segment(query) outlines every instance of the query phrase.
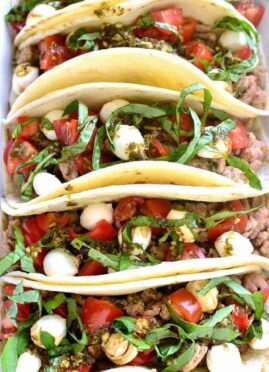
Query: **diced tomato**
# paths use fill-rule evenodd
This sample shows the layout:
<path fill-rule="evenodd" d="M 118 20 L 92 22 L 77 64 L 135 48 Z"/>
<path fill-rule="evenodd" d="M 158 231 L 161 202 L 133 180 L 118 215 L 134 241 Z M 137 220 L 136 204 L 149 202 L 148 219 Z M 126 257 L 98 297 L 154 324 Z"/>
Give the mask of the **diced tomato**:
<path fill-rule="evenodd" d="M 265 11 L 265 10 L 264 6 L 255 4 L 251 2 L 250 3 L 246 3 L 238 4 L 236 7 L 236 8 L 240 13 L 257 27 L 260 23 Z"/>
<path fill-rule="evenodd" d="M 187 48 L 188 52 L 193 59 L 192 63 L 197 67 L 203 71 L 205 71 L 205 67 L 204 65 L 199 59 L 205 60 L 206 61 L 211 62 L 213 58 L 211 51 L 209 49 L 202 41 L 198 40 L 192 40 L 194 41 L 190 41 L 187 45 Z"/>
<path fill-rule="evenodd" d="M 37 271 L 42 271 L 43 269 L 43 265 L 44 259 L 46 255 L 48 252 L 48 250 L 47 249 L 43 247 L 34 260 L 34 266 Z"/>
<path fill-rule="evenodd" d="M 5 314 L 2 318 L 1 322 L 1 326 L 0 339 L 1 340 L 3 341 L 8 339 L 8 338 L 13 336 L 16 332 L 17 329 L 16 328 L 12 322 L 10 320 L 7 314 Z M 3 305 L 5 303 L 4 301 Z"/>
<path fill-rule="evenodd" d="M 239 328 L 240 332 L 244 333 L 247 329 L 249 325 L 249 320 L 246 311 L 243 307 L 239 305 L 235 305 L 235 307 L 232 313 L 233 318 L 235 325 Z"/>
<path fill-rule="evenodd" d="M 79 271 L 78 276 L 89 276 L 105 274 L 107 271 L 107 269 L 102 265 L 98 262 L 93 260 L 88 260 Z"/>
<path fill-rule="evenodd" d="M 45 37 L 43 41 L 41 42 L 44 43 L 46 45 L 47 49 L 51 48 L 54 44 L 64 46 L 65 44 L 65 40 L 64 36 L 60 35 L 53 35 Z"/>
<path fill-rule="evenodd" d="M 24 28 L 26 23 L 24 22 L 12 21 L 14 22 L 11 22 L 12 29 L 13 28 L 16 32 L 17 33 L 18 33 Z"/>
<path fill-rule="evenodd" d="M 245 231 L 248 221 L 248 217 L 247 214 L 230 218 L 222 222 L 216 226 L 209 229 L 208 230 L 208 240 L 211 241 L 215 241 L 219 236 L 228 231 L 232 230 L 237 232 L 242 233 Z M 239 201 L 233 201 L 231 204 L 231 210 L 234 211 L 240 211 L 244 210 L 244 208 L 241 202 Z"/>
<path fill-rule="evenodd" d="M 110 241 L 116 237 L 118 233 L 116 229 L 112 228 L 114 227 L 104 219 L 98 222 L 93 230 L 88 233 L 84 234 L 84 235 L 89 237 L 92 239 L 104 242 Z"/>
<path fill-rule="evenodd" d="M 147 38 L 159 40 L 169 39 L 169 36 L 166 36 L 158 30 L 157 27 L 153 26 L 150 26 L 145 29 L 143 28 L 136 28 L 134 31 L 135 35 L 140 38 Z"/>
<path fill-rule="evenodd" d="M 168 214 L 172 208 L 171 204 L 168 200 L 160 199 L 146 199 L 141 209 L 141 213 L 145 215 L 148 215 L 153 216 L 158 218 L 162 217 L 165 218 Z"/>
<path fill-rule="evenodd" d="M 249 59 L 252 55 L 252 51 L 249 46 L 250 45 L 245 45 L 243 48 L 238 51 L 234 52 L 233 53 L 234 56 L 242 60 L 242 61 L 245 60 Z"/>
<path fill-rule="evenodd" d="M 10 140 L 7 145 L 4 155 L 4 159 L 6 164 L 8 173 L 14 175 L 18 166 L 23 163 L 33 158 L 38 154 L 38 151 L 29 141 Z M 32 166 L 27 166 L 20 169 L 19 173 L 29 172 L 31 168 L 36 165 L 30 165 Z"/>
<path fill-rule="evenodd" d="M 57 216 L 56 213 L 51 212 L 49 213 L 44 213 L 36 216 L 36 220 L 38 227 L 41 231 L 46 232 L 53 226 L 55 226 L 57 220 Z"/>
<path fill-rule="evenodd" d="M 61 64 L 66 61 L 70 58 L 70 52 L 67 47 L 60 45 L 56 44 L 52 44 L 52 45 L 48 50 L 43 53 L 41 58 L 40 59 L 40 69 L 44 71 L 50 70 L 51 69 Z"/>
<path fill-rule="evenodd" d="M 83 365 L 78 368 L 78 372 L 91 372 L 92 368 L 92 365 Z"/>
<path fill-rule="evenodd" d="M 144 203 L 144 199 L 134 196 L 129 196 L 120 200 L 117 205 L 115 209 L 114 208 L 113 217 L 114 221 L 117 227 L 121 227 L 120 226 L 131 218 L 138 212 L 140 208 Z"/>
<path fill-rule="evenodd" d="M 168 296 L 168 300 L 172 308 L 178 316 L 179 316 L 184 320 L 194 323 L 198 323 L 201 319 L 203 313 L 201 306 L 193 294 L 184 288 L 182 288 L 173 293 Z"/>
<path fill-rule="evenodd" d="M 182 113 L 184 114 L 180 114 L 180 126 L 181 130 L 186 131 L 188 132 L 193 130 L 194 126 L 193 121 L 190 115 L 186 114 Z M 185 136 L 180 136 L 179 142 L 181 143 L 185 142 L 190 141 L 191 137 Z"/>
<path fill-rule="evenodd" d="M 264 303 L 267 302 L 269 295 L 269 287 L 267 288 L 262 289 L 261 293 L 262 293 L 264 301 Z"/>
<path fill-rule="evenodd" d="M 28 245 L 36 244 L 44 235 L 44 231 L 40 229 L 37 223 L 37 218 L 35 217 L 33 217 L 23 222 L 22 227 L 23 235 L 24 233 L 25 243 Z"/>
<path fill-rule="evenodd" d="M 16 320 L 19 321 L 26 321 L 28 318 L 30 314 L 29 304 L 19 304 L 19 303 L 17 304 L 18 310 L 16 317 Z M 3 304 L 4 304 L 4 308 L 7 310 L 10 308 L 13 302 L 12 300 L 5 300 Z"/>
<path fill-rule="evenodd" d="M 186 17 L 187 18 L 184 18 L 182 27 L 180 29 L 180 33 L 183 38 L 183 44 L 185 44 L 191 40 L 195 30 L 197 22 L 195 19 Z"/>
<path fill-rule="evenodd" d="M 196 259 L 204 259 L 205 257 L 204 249 L 196 244 L 197 243 L 184 243 L 182 253 L 180 258 L 181 260 Z"/>
<path fill-rule="evenodd" d="M 5 284 L 3 288 L 3 291 L 5 295 L 10 296 L 12 295 L 14 290 L 16 287 L 15 285 L 11 284 Z"/>
<path fill-rule="evenodd" d="M 248 145 L 249 140 L 248 133 L 244 125 L 241 121 L 237 120 L 235 129 L 231 130 L 229 134 L 231 140 L 232 150 L 240 150 L 246 148 Z"/>
<path fill-rule="evenodd" d="M 150 156 L 153 158 L 157 157 L 166 156 L 170 153 L 169 152 L 165 147 L 160 141 L 158 138 L 152 138 L 150 144 Z"/>
<path fill-rule="evenodd" d="M 144 365 L 150 361 L 153 357 L 154 355 L 154 351 L 151 349 L 140 352 L 139 352 L 135 358 L 128 364 L 134 366 L 139 366 Z"/>
<path fill-rule="evenodd" d="M 64 318 L 67 318 L 67 310 L 66 303 L 63 303 L 61 304 L 56 308 L 53 310 L 53 313 L 58 315 Z"/>
<path fill-rule="evenodd" d="M 82 175 L 89 173 L 93 170 L 90 156 L 82 154 L 79 155 L 74 158 L 76 168 L 81 176 Z"/>
<path fill-rule="evenodd" d="M 82 308 L 81 315 L 82 322 L 83 322 L 89 332 L 94 332 L 104 327 L 109 325 L 113 320 L 118 318 L 124 315 L 123 311 L 121 310 L 109 301 L 96 299 L 92 297 L 88 297 L 85 302 Z"/>
<path fill-rule="evenodd" d="M 183 12 L 181 8 L 170 8 L 172 9 L 160 10 L 155 10 L 151 11 L 151 17 L 154 21 L 162 23 L 165 23 L 174 26 L 179 30 L 179 29 L 183 24 Z M 173 33 L 169 30 L 157 27 L 158 31 L 166 35 L 170 36 L 172 34 L 173 36 Z"/>
<path fill-rule="evenodd" d="M 80 134 L 80 133 L 78 129 L 78 121 L 73 119 L 70 120 L 66 119 L 61 119 L 59 120 L 55 120 L 53 123 L 54 129 L 56 133 L 57 138 L 65 145 L 67 146 L 71 145 L 76 142 Z"/>
<path fill-rule="evenodd" d="M 17 138 L 19 140 L 31 140 L 31 139 L 39 130 L 39 121 L 37 120 L 33 120 L 35 121 L 31 121 L 27 124 L 23 126 L 21 131 Z M 30 119 L 30 117 L 22 116 L 17 118 L 17 123 L 22 123 Z"/>

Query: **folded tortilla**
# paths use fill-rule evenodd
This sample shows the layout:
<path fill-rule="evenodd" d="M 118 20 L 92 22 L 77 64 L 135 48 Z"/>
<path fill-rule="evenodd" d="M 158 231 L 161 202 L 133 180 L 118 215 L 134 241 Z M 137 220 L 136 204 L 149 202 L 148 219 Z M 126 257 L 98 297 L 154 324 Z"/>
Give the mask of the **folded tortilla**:
<path fill-rule="evenodd" d="M 264 173 L 260 175 L 264 186 L 263 190 L 258 192 L 242 184 L 238 185 L 233 180 L 209 171 L 177 163 L 147 160 L 149 161 L 138 161 L 113 165 L 102 169 L 97 170 L 64 183 L 49 193 L 35 198 L 28 202 L 23 202 L 18 196 L 18 191 L 9 176 L 5 173 L 5 191 L 9 205 L 14 208 L 21 208 L 66 195 L 65 201 L 71 202 L 74 194 L 103 187 L 114 185 L 143 184 L 164 184 L 186 186 L 229 187 L 234 190 L 229 191 L 229 195 L 241 189 L 242 195 L 255 196 L 266 192 L 268 179 Z M 42 116 L 55 109 L 63 109 L 74 100 L 80 100 L 93 110 L 100 110 L 105 103 L 118 98 L 125 99 L 132 103 L 142 103 L 146 104 L 176 102 L 179 96 L 178 92 L 165 89 L 133 84 L 119 83 L 90 83 L 75 86 L 52 92 L 20 108 L 16 113 L 11 112 L 5 122 L 5 129 L 11 129 L 19 116 Z M 187 97 L 185 103 L 198 113 L 202 113 L 202 97 L 192 95 Z M 229 110 L 224 106 L 213 102 L 212 107 L 237 114 L 233 109 Z M 244 117 L 245 113 L 241 111 L 240 117 Z M 261 126 L 257 123 L 258 132 Z M 148 51 L 138 50 L 143 53 Z M 71 75 L 76 74 L 76 69 Z M 127 51 L 133 53 L 133 49 Z M 199 195 L 195 190 L 194 194 Z"/>
<path fill-rule="evenodd" d="M 179 91 L 195 82 L 199 82 L 209 88 L 218 103 L 239 112 L 243 112 L 250 117 L 267 114 L 266 110 L 257 109 L 235 98 L 216 82 L 212 81 L 206 74 L 182 57 L 155 50 L 119 48 L 88 53 L 70 60 L 39 77 L 16 101 L 11 109 L 13 113 L 26 104 L 53 90 L 83 83 L 101 81 L 137 83 L 147 85 L 167 88 Z M 99 1 L 85 1 L 68 7 L 57 12 L 52 16 L 41 19 L 38 23 L 24 28 L 18 35 L 14 44 L 20 48 L 37 43 L 46 36 L 58 33 L 66 34 L 80 27 L 87 27 L 93 31 L 98 29 L 104 22 L 113 24 L 120 22 L 125 25 L 130 25 L 140 16 L 154 9 L 162 8 L 166 6 L 182 8 L 186 16 L 192 17 L 205 24 L 213 27 L 216 21 L 227 16 L 239 19 L 245 19 L 232 5 L 224 1 L 212 0 L 164 0 L 160 2 L 153 0 L 133 0 L 129 1 L 110 1 L 103 3 Z M 132 63 L 139 60 L 139 64 Z"/>

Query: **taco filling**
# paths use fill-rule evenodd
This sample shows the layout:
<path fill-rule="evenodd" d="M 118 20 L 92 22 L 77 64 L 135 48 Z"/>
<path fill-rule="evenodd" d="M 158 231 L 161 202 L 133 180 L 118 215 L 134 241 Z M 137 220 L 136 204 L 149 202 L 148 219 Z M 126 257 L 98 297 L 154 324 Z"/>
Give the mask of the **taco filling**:
<path fill-rule="evenodd" d="M 44 292 L 23 288 L 22 282 L 16 287 L 10 284 L 3 287 L 5 298 L 3 303 L 4 313 L 2 324 L 1 339 L 7 341 L 2 355 L 2 372 L 24 371 L 26 366 L 31 366 L 33 372 L 41 370 L 50 371 L 104 371 L 115 366 L 143 366 L 166 372 L 191 371 L 198 367 L 207 366 L 210 372 L 223 371 L 223 364 L 232 370 L 241 370 L 244 359 L 250 350 L 264 350 L 269 347 L 268 338 L 268 296 L 269 292 L 268 281 L 262 274 L 252 273 L 244 276 L 222 277 L 206 280 L 192 281 L 180 286 L 171 286 L 160 289 L 149 289 L 136 294 L 114 298 L 103 298 L 85 297 L 77 295 L 68 296 L 62 293 Z"/>
<path fill-rule="evenodd" d="M 105 274 L 105 273 L 155 265 L 165 262 L 193 259 L 234 256 L 245 256 L 254 253 L 269 257 L 268 245 L 269 212 L 263 204 L 264 199 L 256 199 L 223 203 L 176 202 L 160 199 L 145 199 L 134 196 L 129 196 L 117 202 L 92 204 L 82 210 L 57 213 L 46 213 L 32 217 L 10 218 L 6 221 L 5 244 L 11 252 L 0 260 L 0 276 L 14 265 L 20 264 L 21 271 L 44 273 L 49 276 L 85 276 Z"/>
<path fill-rule="evenodd" d="M 25 200 L 30 200 L 37 195 L 44 195 L 65 181 L 69 181 L 87 173 L 93 172 L 99 169 L 128 161 L 148 160 L 165 161 L 187 165 L 215 172 L 241 183 L 248 183 L 256 189 L 262 189 L 261 183 L 256 173 L 266 159 L 268 150 L 265 143 L 257 139 L 253 132 L 246 129 L 252 123 L 239 121 L 223 112 L 210 108 L 212 98 L 208 90 L 204 89 L 204 114 L 199 116 L 192 108 L 184 106 L 184 100 L 193 91 L 203 89 L 202 85 L 196 84 L 185 89 L 181 94 L 177 103 L 148 105 L 128 102 L 119 98 L 103 105 L 99 112 L 93 112 L 80 101 L 73 101 L 63 110 L 54 110 L 41 117 L 18 117 L 16 126 L 8 134 L 9 140 L 5 149 L 4 159 L 8 173 L 11 177 L 15 186 L 20 186 L 21 197 Z"/>
<path fill-rule="evenodd" d="M 93 32 L 84 27 L 66 36 L 58 34 L 47 37 L 37 45 L 27 47 L 17 51 L 15 58 L 16 64 L 13 81 L 13 91 L 18 95 L 40 74 L 70 59 L 82 54 L 102 49 L 121 47 L 133 47 L 149 49 L 155 49 L 181 56 L 189 61 L 208 75 L 211 79 L 221 81 L 222 86 L 244 102 L 263 109 L 266 103 L 265 78 L 265 68 L 259 64 L 258 47 L 258 32 L 247 22 L 238 18 L 226 17 L 218 21 L 214 27 L 203 24 L 192 18 L 185 17 L 182 8 L 168 8 L 161 10 L 154 10 L 142 16 L 132 26 L 127 26 L 121 23 L 113 24 L 106 23 L 98 30 Z M 251 4 L 258 9 L 264 8 Z M 249 13 L 242 11 L 247 17 Z M 256 25 L 261 18 L 255 21 Z"/>

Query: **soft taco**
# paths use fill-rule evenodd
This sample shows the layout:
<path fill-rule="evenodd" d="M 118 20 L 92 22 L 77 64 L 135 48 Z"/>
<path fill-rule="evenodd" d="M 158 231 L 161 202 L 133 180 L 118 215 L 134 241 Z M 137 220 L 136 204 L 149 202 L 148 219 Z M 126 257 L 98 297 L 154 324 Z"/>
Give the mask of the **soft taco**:
<path fill-rule="evenodd" d="M 170 0 L 159 2 L 155 0 L 109 1 L 100 7 L 100 2 L 83 2 L 67 8 L 58 14 L 42 18 L 39 22 L 24 28 L 14 41 L 18 49 L 15 58 L 17 62 L 13 78 L 13 94 L 18 95 L 28 86 L 32 86 L 14 103 L 13 112 L 32 100 L 38 98 L 49 91 L 77 84 L 95 81 L 112 81 L 137 83 L 173 89 L 178 91 L 195 82 L 200 82 L 212 91 L 216 101 L 228 107 L 234 106 L 234 110 L 246 112 L 249 116 L 266 115 L 267 100 L 265 71 L 259 49 L 259 36 L 254 26 L 249 22 L 230 4 L 224 1 Z M 33 82 L 42 72 L 43 76 Z M 57 66 L 53 71 L 46 72 Z"/>
<path fill-rule="evenodd" d="M 191 186 L 235 186 L 246 184 L 262 193 L 266 188 L 266 161 L 268 149 L 266 143 L 262 141 L 262 134 L 260 125 L 252 120 L 240 120 L 220 110 L 221 106 L 215 104 L 209 91 L 199 84 L 188 87 L 179 94 L 175 92 L 152 87 L 114 83 L 91 83 L 68 88 L 52 93 L 24 107 L 6 121 L 5 130 L 7 139 L 4 158 L 7 172 L 5 193 L 20 196 L 17 201 L 9 197 L 10 205 L 16 208 L 22 207 L 22 202 L 35 203 L 61 196 L 112 185 L 123 185 L 141 183 L 186 185 Z M 201 90 L 205 92 L 202 102 L 191 94 Z"/>
<path fill-rule="evenodd" d="M 34 289 L 24 287 L 21 281 L 17 286 L 8 283 L 3 286 L 3 312 L 1 338 L 5 343 L 1 359 L 2 372 L 27 371 L 31 372 L 46 371 L 115 371 L 137 372 L 144 371 L 186 372 L 197 371 L 221 372 L 228 369 L 240 371 L 254 371 L 261 372 L 267 370 L 269 354 L 268 327 L 268 301 L 269 288 L 267 276 L 255 269 L 247 274 L 217 272 L 214 278 L 200 273 L 178 283 L 171 278 L 170 284 L 157 289 L 153 287 L 143 290 L 143 281 L 136 293 L 127 295 L 119 294 L 99 297 L 63 294 L 57 287 L 45 292 L 42 288 Z"/>
<path fill-rule="evenodd" d="M 102 286 L 109 284 L 132 282 L 169 276 L 219 270 L 247 265 L 257 265 L 267 270 L 269 264 L 267 258 L 269 254 L 267 245 L 268 235 L 268 209 L 264 205 L 265 199 L 258 198 L 224 203 L 207 203 L 184 201 L 173 202 L 163 199 L 143 198 L 135 196 L 128 196 L 114 203 L 90 203 L 83 209 L 78 209 L 75 205 L 71 211 L 42 213 L 34 216 L 20 217 L 6 217 L 3 228 L 3 246 L 10 252 L 0 259 L 0 275 L 12 270 L 22 269 L 8 274 L 14 278 L 23 278 L 40 283 L 77 286 L 87 285 L 92 286 Z"/>

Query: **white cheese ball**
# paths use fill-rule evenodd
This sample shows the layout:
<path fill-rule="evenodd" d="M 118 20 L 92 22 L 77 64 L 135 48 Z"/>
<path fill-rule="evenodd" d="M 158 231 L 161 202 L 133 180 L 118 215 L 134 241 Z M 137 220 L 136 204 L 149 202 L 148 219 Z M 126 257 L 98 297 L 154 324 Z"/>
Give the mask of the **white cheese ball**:
<path fill-rule="evenodd" d="M 221 257 L 230 256 L 244 256 L 252 254 L 254 250 L 254 248 L 252 244 L 249 239 L 248 239 L 239 233 L 234 231 L 231 231 L 224 233 L 218 237 L 214 244 L 217 251 Z"/>
<path fill-rule="evenodd" d="M 39 74 L 39 69 L 36 67 L 32 66 L 28 63 L 24 63 L 22 64 L 17 66 L 14 71 L 13 73 L 12 84 L 12 90 L 13 90 L 15 94 L 19 95 L 30 85 L 38 78 Z"/>
<path fill-rule="evenodd" d="M 212 288 L 206 295 L 201 295 L 196 292 L 198 291 L 204 287 L 208 282 L 208 280 L 196 280 L 198 281 L 189 282 L 186 287 L 187 290 L 193 294 L 201 306 L 203 312 L 209 312 L 209 313 L 213 311 L 217 308 L 218 302 L 218 295 L 219 291 L 216 287 Z"/>
<path fill-rule="evenodd" d="M 221 372 L 234 371 L 238 372 L 242 370 L 243 366 L 239 350 L 234 344 L 226 342 L 220 345 L 213 346 L 208 352 L 206 360 L 207 366 L 210 372 Z"/>
<path fill-rule="evenodd" d="M 46 114 L 45 117 L 45 118 L 53 124 L 54 121 L 57 120 L 63 119 L 63 115 L 64 111 L 62 110 L 52 110 L 52 111 Z M 52 141 L 56 141 L 57 140 L 57 136 L 55 130 L 53 129 L 46 129 L 45 127 L 41 127 L 41 129 L 43 133 L 48 139 Z"/>
<path fill-rule="evenodd" d="M 231 152 L 231 141 L 228 135 L 226 139 L 222 139 L 222 138 L 212 142 L 208 146 L 213 148 L 211 149 L 217 150 L 217 152 L 211 151 L 205 147 L 200 149 L 197 154 L 200 157 L 208 159 L 219 159 L 223 157 L 223 153 L 225 156 Z"/>
<path fill-rule="evenodd" d="M 46 255 L 44 259 L 43 266 L 44 271 L 47 276 L 75 276 L 78 272 L 79 264 L 79 260 L 67 250 L 62 248 L 57 248 L 52 250 Z"/>
<path fill-rule="evenodd" d="M 29 12 L 29 13 L 26 20 L 26 26 L 34 25 L 34 24 L 38 22 L 41 18 L 50 16 L 56 12 L 56 9 L 52 6 L 45 4 L 40 4 L 36 6 Z"/>
<path fill-rule="evenodd" d="M 113 143 L 114 147 L 113 151 L 115 155 L 119 158 L 123 160 L 139 159 L 143 159 L 144 157 L 145 144 L 144 139 L 142 135 L 138 129 L 134 126 L 124 125 L 120 124 L 116 126 L 113 139 Z"/>
<path fill-rule="evenodd" d="M 34 176 L 33 181 L 33 188 L 37 195 L 41 196 L 49 193 L 54 191 L 56 189 L 62 184 L 61 182 L 56 176 L 46 172 L 39 172 Z"/>
<path fill-rule="evenodd" d="M 42 363 L 40 358 L 29 351 L 26 351 L 20 355 L 15 372 L 38 372 L 41 367 Z"/>
<path fill-rule="evenodd" d="M 147 226 L 140 226 L 132 229 L 132 243 L 138 244 L 145 250 L 147 249 L 150 243 L 152 234 L 151 232 L 151 228 Z M 120 229 L 118 233 L 118 240 L 120 245 L 122 245 L 123 241 L 122 236 L 122 230 Z M 142 253 L 141 250 L 134 248 L 132 251 L 132 255 L 138 255 Z"/>
<path fill-rule="evenodd" d="M 47 315 L 40 318 L 31 328 L 31 338 L 35 345 L 39 346 L 37 347 L 45 348 L 45 347 L 41 342 L 40 333 L 41 331 L 49 333 L 50 335 L 54 337 L 54 340 L 55 346 L 58 346 L 65 337 L 67 333 L 66 319 L 58 315 L 54 314 L 55 315 Z"/>
<path fill-rule="evenodd" d="M 261 320 L 262 324 L 262 337 L 263 338 L 259 339 L 255 337 L 250 341 L 249 345 L 252 349 L 257 350 L 264 350 L 269 348 L 269 323 L 267 320 L 263 319 Z"/>
<path fill-rule="evenodd" d="M 92 204 L 85 208 L 82 213 L 80 217 L 80 222 L 81 226 L 88 230 L 91 230 L 95 228 L 97 223 L 102 220 L 106 220 L 108 223 L 112 224 L 113 222 L 113 208 L 111 203 L 95 203 L 97 204 Z"/>
<path fill-rule="evenodd" d="M 224 48 L 228 50 L 236 51 L 240 50 L 246 46 L 247 42 L 246 36 L 244 32 L 240 31 L 240 32 L 233 31 L 231 30 L 227 30 L 220 36 L 219 40 L 219 44 Z"/>
<path fill-rule="evenodd" d="M 131 103 L 123 99 L 116 99 L 114 100 L 109 102 L 103 105 L 102 109 L 100 111 L 99 116 L 102 122 L 103 123 L 105 124 L 111 114 L 115 111 Z"/>
<path fill-rule="evenodd" d="M 191 243 L 195 242 L 195 238 L 193 233 L 186 224 L 182 226 L 176 228 L 176 230 L 179 236 L 181 241 L 185 243 Z M 171 220 L 180 220 L 185 218 L 187 212 L 185 211 L 181 211 L 172 209 L 168 214 L 166 218 L 166 219 Z"/>

